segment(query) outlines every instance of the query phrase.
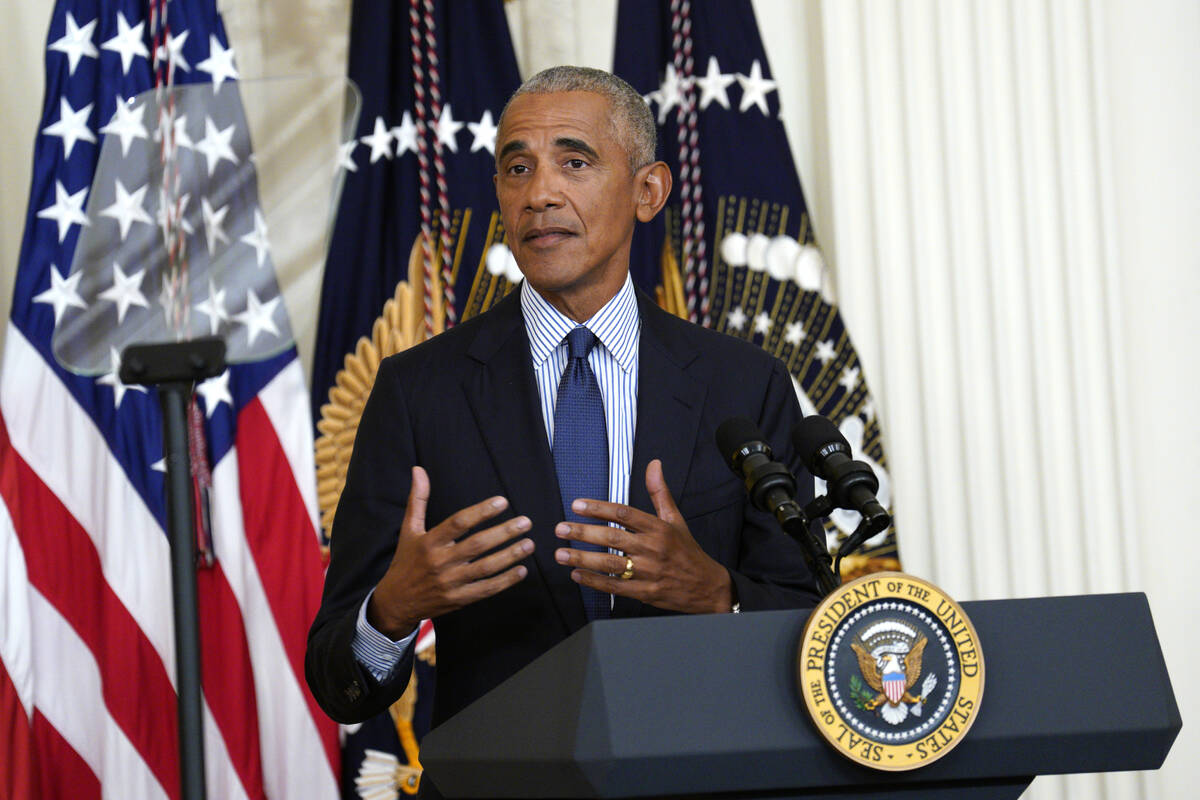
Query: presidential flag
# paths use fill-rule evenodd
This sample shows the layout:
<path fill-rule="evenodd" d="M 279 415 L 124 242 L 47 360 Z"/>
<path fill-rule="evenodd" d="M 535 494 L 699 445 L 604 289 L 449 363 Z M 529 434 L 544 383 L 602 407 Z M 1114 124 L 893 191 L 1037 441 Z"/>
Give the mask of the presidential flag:
<path fill-rule="evenodd" d="M 829 290 L 824 264 L 779 113 L 779 100 L 750 0 L 695 4 L 686 0 L 624 0 L 619 4 L 614 71 L 643 94 L 659 124 L 659 156 L 670 165 L 676 182 L 666 212 L 636 231 L 630 270 L 641 287 L 657 291 L 661 303 L 681 316 L 755 343 L 782 359 L 791 371 L 803 411 L 828 415 L 848 438 L 856 458 L 869 462 L 880 480 L 879 500 L 889 506 L 890 484 L 878 417 L 858 357 Z M 844 573 L 898 567 L 893 529 L 870 539 L 865 558 L 846 560 Z M 855 512 L 837 511 L 827 527 L 831 547 L 854 531 L 861 517 Z"/>
<path fill-rule="evenodd" d="M 120 381 L 111 347 L 97 350 L 105 359 L 68 370 L 55 358 L 55 329 L 86 317 L 78 342 L 88 347 L 118 340 L 122 332 L 162 330 L 189 320 L 234 342 L 266 344 L 273 357 L 236 366 L 200 386 L 192 415 L 194 478 L 204 512 L 198 573 L 206 779 L 210 797 L 336 797 L 339 760 L 337 731 L 306 690 L 302 665 L 307 627 L 318 605 L 322 578 L 307 390 L 273 278 L 269 242 L 238 94 L 236 60 L 213 0 L 64 0 L 53 8 L 49 26 L 44 109 L 35 142 L 33 178 L 0 381 L 0 794 L 18 798 L 180 796 L 172 607 L 160 412 L 154 393 Z M 210 101 L 194 107 L 169 89 L 174 84 L 197 84 Z M 164 162 L 176 165 L 177 183 L 150 177 Z M 224 282 L 249 271 L 264 277 L 239 287 Z M 95 254 L 75 259 L 87 244 Z"/>
<path fill-rule="evenodd" d="M 462 0 L 452 3 L 430 0 L 397 3 L 386 0 L 355 0 L 352 10 L 349 77 L 361 89 L 362 111 L 358 136 L 342 147 L 344 189 L 324 274 L 313 370 L 313 396 L 317 418 L 347 354 L 354 352 L 359 338 L 372 336 L 372 326 L 401 282 L 410 283 L 418 319 L 410 335 L 422 339 L 490 306 L 520 278 L 513 261 L 504 259 L 503 235 L 493 185 L 496 126 L 504 103 L 519 84 L 519 75 L 501 0 Z"/>
<path fill-rule="evenodd" d="M 319 503 L 326 532 L 330 531 L 361 413 L 380 359 L 421 341 L 493 305 L 521 279 L 506 245 L 493 185 L 496 128 L 504 103 L 521 82 L 501 0 L 412 0 L 400 3 L 383 0 L 355 0 L 352 8 L 349 75 L 361 92 L 362 112 L 357 135 L 341 148 L 343 192 L 324 274 L 313 370 L 313 401 L 319 436 L 316 446 Z M 419 740 L 429 728 L 435 675 L 434 634 L 427 620 L 417 644 L 417 657 L 409 690 L 389 712 L 360 725 L 347 726 L 344 752 L 343 797 L 385 798 L 415 794 L 420 783 Z"/>

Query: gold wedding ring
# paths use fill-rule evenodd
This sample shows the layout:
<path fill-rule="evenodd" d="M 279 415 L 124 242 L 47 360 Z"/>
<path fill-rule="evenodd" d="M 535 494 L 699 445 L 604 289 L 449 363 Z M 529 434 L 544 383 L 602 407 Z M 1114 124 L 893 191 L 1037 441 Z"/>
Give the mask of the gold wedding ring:
<path fill-rule="evenodd" d="M 623 580 L 631 580 L 634 576 L 634 563 L 631 557 L 626 556 L 625 570 L 618 576 Z"/>

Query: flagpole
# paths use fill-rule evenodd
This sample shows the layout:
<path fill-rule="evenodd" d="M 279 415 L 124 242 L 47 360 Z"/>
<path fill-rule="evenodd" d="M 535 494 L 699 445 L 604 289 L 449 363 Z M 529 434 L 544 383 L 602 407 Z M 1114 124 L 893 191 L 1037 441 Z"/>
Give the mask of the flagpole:
<path fill-rule="evenodd" d="M 187 424 L 188 405 L 196 382 L 219 375 L 225 370 L 225 342 L 215 336 L 173 343 L 131 345 L 122 353 L 120 379 L 127 384 L 140 384 L 157 389 L 163 413 L 164 444 L 167 479 L 168 530 L 170 540 L 175 632 L 181 793 L 182 800 L 203 800 L 206 796 L 204 761 L 200 647 L 196 569 L 196 535 Z"/>

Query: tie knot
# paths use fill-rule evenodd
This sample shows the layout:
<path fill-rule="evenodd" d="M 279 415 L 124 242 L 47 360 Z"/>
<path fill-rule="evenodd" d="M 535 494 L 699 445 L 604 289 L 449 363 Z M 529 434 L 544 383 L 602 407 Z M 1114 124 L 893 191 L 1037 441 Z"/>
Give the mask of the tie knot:
<path fill-rule="evenodd" d="M 568 355 L 570 359 L 586 358 L 597 341 L 596 337 L 590 330 L 583 326 L 578 326 L 569 332 L 566 338 L 568 345 Z"/>

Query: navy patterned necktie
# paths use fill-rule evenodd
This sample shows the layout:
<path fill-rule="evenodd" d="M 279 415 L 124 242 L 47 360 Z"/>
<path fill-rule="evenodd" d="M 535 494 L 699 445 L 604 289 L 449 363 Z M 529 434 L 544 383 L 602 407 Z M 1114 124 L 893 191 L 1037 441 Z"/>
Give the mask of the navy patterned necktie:
<path fill-rule="evenodd" d="M 566 521 L 596 524 L 596 520 L 583 517 L 570 510 L 572 502 L 579 498 L 608 500 L 608 451 L 605 416 L 599 385 L 586 358 L 598 339 L 586 327 L 580 326 L 567 333 L 568 361 L 559 383 L 555 408 L 553 454 Z M 580 585 L 585 611 L 589 620 L 609 617 L 611 613 L 611 595 Z M 581 542 L 572 542 L 575 548 L 597 551 L 607 551 L 604 547 Z"/>

